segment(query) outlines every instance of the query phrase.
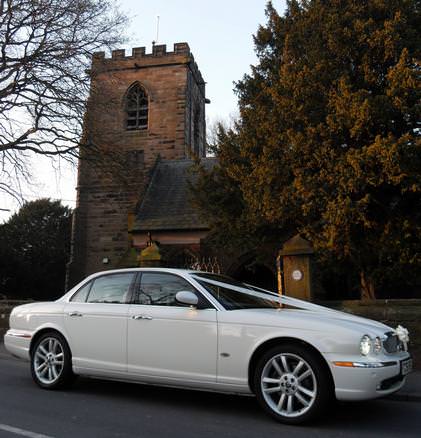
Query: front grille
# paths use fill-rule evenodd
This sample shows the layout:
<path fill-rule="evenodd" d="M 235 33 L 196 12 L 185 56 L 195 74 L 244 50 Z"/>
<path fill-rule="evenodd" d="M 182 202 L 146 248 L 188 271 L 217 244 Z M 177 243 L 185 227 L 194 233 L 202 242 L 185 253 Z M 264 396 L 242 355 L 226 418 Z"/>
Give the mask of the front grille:
<path fill-rule="evenodd" d="M 402 343 L 399 339 L 397 335 L 392 332 L 387 332 L 385 335 L 387 336 L 385 340 L 383 342 L 383 346 L 386 352 L 389 353 L 395 353 L 402 350 Z"/>

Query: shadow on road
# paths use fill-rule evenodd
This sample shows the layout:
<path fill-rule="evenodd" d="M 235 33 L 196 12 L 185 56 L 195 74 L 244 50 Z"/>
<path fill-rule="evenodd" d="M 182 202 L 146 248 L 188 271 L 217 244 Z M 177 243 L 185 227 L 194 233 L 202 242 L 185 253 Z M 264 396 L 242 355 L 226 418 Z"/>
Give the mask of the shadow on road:
<path fill-rule="evenodd" d="M 96 397 L 103 397 L 108 400 L 112 399 L 127 403 L 146 404 L 162 412 L 178 410 L 189 412 L 195 417 L 212 413 L 215 417 L 226 416 L 252 420 L 253 423 L 260 422 L 271 429 L 270 425 L 277 427 L 278 423 L 262 411 L 254 397 L 206 392 L 128 383 L 105 381 L 93 379 L 79 378 L 72 391 L 81 395 L 95 394 Z M 376 436 L 416 436 L 410 431 L 405 432 L 403 425 L 410 421 L 412 430 L 421 430 L 420 409 L 421 404 L 413 403 L 400 403 L 382 399 L 359 402 L 333 402 L 328 408 L 325 416 L 303 427 L 333 432 L 338 430 L 347 431 L 352 435 L 352 429 L 358 437 L 358 430 L 375 432 Z M 416 418 L 411 413 L 412 409 L 418 410 L 419 414 Z M 292 431 L 297 426 L 291 426 Z"/>

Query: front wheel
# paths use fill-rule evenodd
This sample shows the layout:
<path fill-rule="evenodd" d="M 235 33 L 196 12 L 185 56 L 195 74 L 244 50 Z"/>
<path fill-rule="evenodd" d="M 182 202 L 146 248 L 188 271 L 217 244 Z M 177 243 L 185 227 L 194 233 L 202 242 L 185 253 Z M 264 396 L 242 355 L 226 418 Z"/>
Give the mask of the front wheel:
<path fill-rule="evenodd" d="M 257 399 L 267 412 L 279 421 L 289 424 L 297 424 L 305 422 L 319 415 L 328 404 L 332 393 L 332 385 L 327 371 L 317 356 L 303 347 L 295 345 L 286 345 L 273 348 L 265 353 L 260 359 L 257 365 L 254 378 L 254 386 Z"/>
<path fill-rule="evenodd" d="M 45 389 L 59 389 L 71 383 L 74 377 L 72 370 L 70 350 L 66 341 L 58 332 L 50 332 L 43 335 L 37 340 L 32 350 L 31 359 L 31 373 L 34 381 L 41 387 Z"/>

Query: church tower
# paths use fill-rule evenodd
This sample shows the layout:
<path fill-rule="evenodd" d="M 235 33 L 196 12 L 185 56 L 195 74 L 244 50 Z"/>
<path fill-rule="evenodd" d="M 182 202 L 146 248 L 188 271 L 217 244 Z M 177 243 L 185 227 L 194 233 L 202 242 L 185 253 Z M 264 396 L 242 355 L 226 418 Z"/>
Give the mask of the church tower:
<path fill-rule="evenodd" d="M 205 156 L 205 83 L 191 53 L 187 43 L 175 43 L 173 51 L 167 52 L 166 45 L 154 45 L 151 54 L 145 54 L 145 47 L 133 48 L 131 56 L 126 56 L 124 50 L 114 50 L 110 59 L 106 58 L 103 52 L 93 54 L 91 73 L 91 91 L 84 124 L 84 133 L 80 155 L 77 191 L 77 204 L 73 219 L 72 253 L 68 268 L 67 287 L 71 287 L 87 275 L 100 270 L 122 267 L 122 260 L 130 249 L 128 234 L 128 220 L 141 202 L 151 174 L 158 160 L 179 160 Z"/>

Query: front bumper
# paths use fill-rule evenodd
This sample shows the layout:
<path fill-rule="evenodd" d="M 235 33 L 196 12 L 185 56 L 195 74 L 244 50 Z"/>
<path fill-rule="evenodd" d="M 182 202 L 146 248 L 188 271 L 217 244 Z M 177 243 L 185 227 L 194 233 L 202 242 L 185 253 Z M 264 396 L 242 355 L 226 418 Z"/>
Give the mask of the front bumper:
<path fill-rule="evenodd" d="M 335 387 L 335 395 L 338 400 L 367 400 L 382 397 L 393 393 L 402 388 L 406 380 L 406 376 L 402 375 L 401 370 L 401 361 L 411 358 L 408 352 L 402 352 L 398 354 L 380 357 L 375 361 L 365 360 L 360 357 L 347 358 L 344 362 L 344 357 L 336 354 L 327 354 L 327 359 L 333 376 Z M 353 363 L 358 366 L 339 366 L 334 364 L 336 363 Z"/>

